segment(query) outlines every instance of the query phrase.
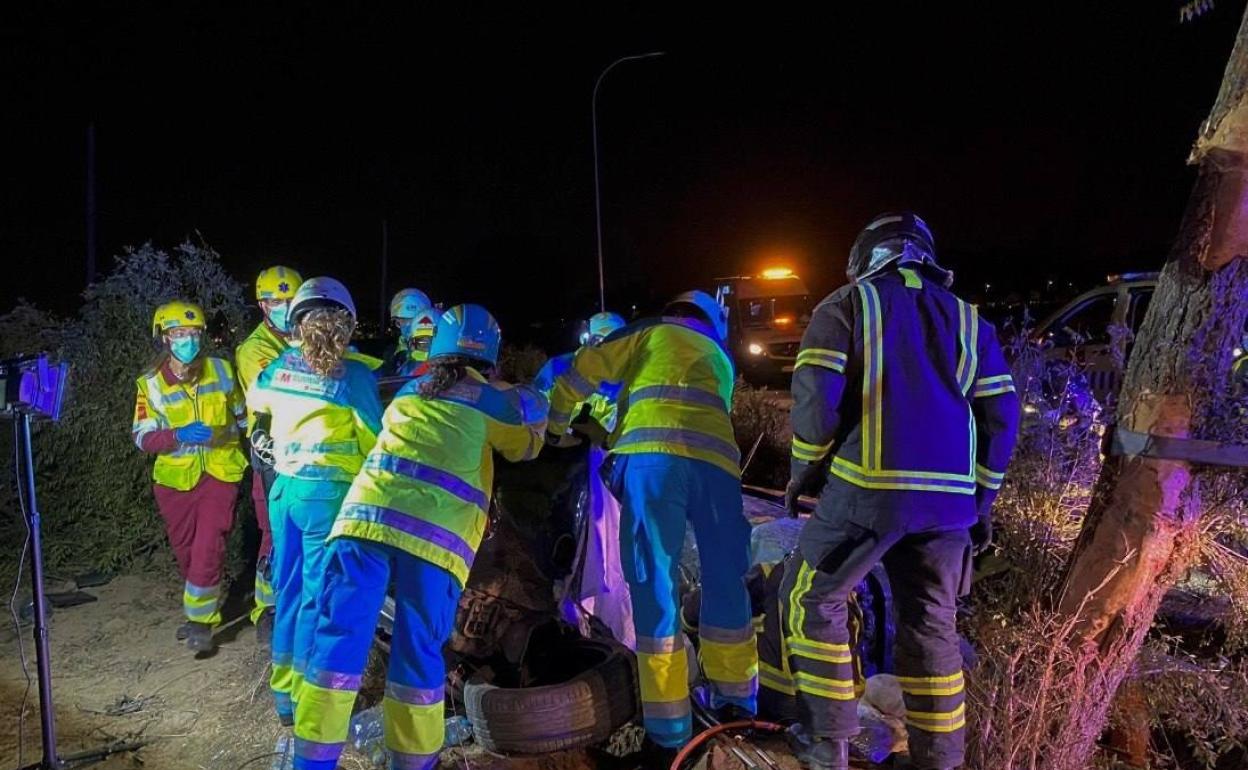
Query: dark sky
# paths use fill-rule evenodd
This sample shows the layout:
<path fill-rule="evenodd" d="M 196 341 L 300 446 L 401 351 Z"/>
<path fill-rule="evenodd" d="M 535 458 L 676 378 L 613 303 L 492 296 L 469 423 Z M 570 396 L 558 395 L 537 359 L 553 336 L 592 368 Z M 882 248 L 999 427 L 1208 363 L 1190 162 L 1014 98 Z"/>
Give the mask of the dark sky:
<path fill-rule="evenodd" d="M 608 293 L 616 305 L 647 301 L 778 256 L 795 262 L 821 290 L 840 282 L 846 251 L 857 230 L 877 211 L 908 206 L 924 214 L 965 290 L 988 281 L 1031 284 L 1050 276 L 1086 282 L 1113 269 L 1159 266 L 1193 179 L 1183 160 L 1213 100 L 1244 4 L 1227 0 L 1193 23 L 1179 24 L 1177 1 L 1149 3 L 959 3 L 917 13 L 908 6 L 859 2 L 851 12 L 779 12 L 762 3 L 729 13 L 727 3 L 673 11 L 673 3 L 494 4 L 266 3 L 9 3 L 0 22 L 3 148 L 0 251 L 10 269 L 0 287 L 0 309 L 22 296 L 59 309 L 71 308 L 85 281 L 84 140 L 87 122 L 97 124 L 101 266 L 124 246 L 150 240 L 169 246 L 198 229 L 243 281 L 274 261 L 341 277 L 366 308 L 378 303 L 381 220 L 390 221 L 391 290 L 409 282 L 448 302 L 477 300 L 496 310 L 506 330 L 534 318 L 591 312 L 596 289 L 589 98 L 598 71 L 618 55 L 664 49 L 666 58 L 622 65 L 604 82 L 599 109 Z"/>

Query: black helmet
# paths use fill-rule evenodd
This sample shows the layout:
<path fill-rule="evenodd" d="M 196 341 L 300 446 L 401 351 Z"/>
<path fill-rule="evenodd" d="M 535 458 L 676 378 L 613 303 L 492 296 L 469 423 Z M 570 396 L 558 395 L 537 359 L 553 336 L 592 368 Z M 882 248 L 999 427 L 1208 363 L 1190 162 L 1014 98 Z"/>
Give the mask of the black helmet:
<path fill-rule="evenodd" d="M 851 281 L 863 280 L 894 263 L 918 263 L 929 265 L 937 271 L 947 287 L 952 281 L 952 273 L 940 267 L 936 262 L 934 239 L 928 226 L 918 215 L 911 212 L 878 214 L 860 233 L 851 249 L 847 266 L 847 274 Z"/>

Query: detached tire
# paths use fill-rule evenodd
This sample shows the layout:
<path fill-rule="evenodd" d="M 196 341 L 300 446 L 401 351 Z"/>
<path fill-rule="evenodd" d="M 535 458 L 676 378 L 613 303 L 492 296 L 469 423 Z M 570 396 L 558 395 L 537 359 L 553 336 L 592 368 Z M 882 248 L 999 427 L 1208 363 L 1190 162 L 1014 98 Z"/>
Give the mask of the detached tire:
<path fill-rule="evenodd" d="M 569 652 L 584 668 L 567 680 L 549 685 L 509 689 L 470 679 L 465 688 L 464 697 L 467 715 L 473 726 L 475 740 L 487 750 L 504 753 L 538 754 L 571 749 L 607 741 L 615 731 L 632 720 L 638 712 L 635 657 L 627 648 L 614 642 L 581 639 L 570 645 Z"/>

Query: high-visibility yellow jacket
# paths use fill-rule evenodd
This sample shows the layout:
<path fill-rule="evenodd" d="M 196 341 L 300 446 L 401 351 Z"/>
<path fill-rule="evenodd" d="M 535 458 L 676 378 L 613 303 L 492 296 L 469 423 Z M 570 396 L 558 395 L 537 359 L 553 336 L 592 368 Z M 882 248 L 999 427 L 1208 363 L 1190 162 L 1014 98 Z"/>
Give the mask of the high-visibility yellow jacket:
<path fill-rule="evenodd" d="M 708 326 L 688 318 L 664 318 L 640 321 L 615 331 L 596 347 L 584 347 L 577 352 L 572 366 L 556 379 L 551 399 L 550 432 L 564 432 L 576 404 L 586 401 L 604 382 L 619 383 L 617 425 L 608 443 L 612 452 L 620 454 L 665 453 L 706 461 L 738 477 L 740 456 L 730 416 L 735 373 L 731 359 Z"/>
<path fill-rule="evenodd" d="M 271 418 L 269 433 L 274 443 L 274 469 L 280 474 L 295 478 L 351 482 L 376 440 L 382 411 L 376 379 L 368 365 L 348 356 L 333 377 L 323 377 L 310 369 L 297 347 L 284 352 L 262 372 L 247 396 L 247 405 L 256 413 L 268 414 Z"/>
<path fill-rule="evenodd" d="M 236 349 L 235 356 L 237 374 L 244 396 L 253 388 L 260 374 L 266 367 L 280 356 L 289 346 L 288 342 L 277 334 L 267 323 L 262 321 Z M 248 408 L 248 432 L 254 424 L 254 416 Z"/>
<path fill-rule="evenodd" d="M 246 422 L 242 396 L 229 363 L 222 359 L 207 357 L 202 360 L 200 377 L 194 382 L 178 381 L 166 367 L 144 374 L 137 379 L 137 398 L 132 430 L 136 445 L 145 450 L 145 440 L 158 431 L 171 431 L 198 421 L 213 429 L 213 436 L 206 445 L 179 445 L 170 438 L 168 451 L 159 451 L 152 475 L 155 483 L 184 492 L 195 487 L 205 473 L 221 481 L 236 482 L 242 478 L 248 463 L 240 448 L 240 431 Z"/>
<path fill-rule="evenodd" d="M 396 396 L 384 414 L 382 433 L 345 499 L 329 538 L 348 536 L 389 544 L 448 570 L 464 585 L 485 530 L 493 481 L 494 451 L 513 462 L 535 458 L 542 447 L 547 402 L 532 389 L 490 382 L 470 368 L 465 378 L 440 395 L 429 399 L 419 394 L 423 376 L 408 383 Z"/>
<path fill-rule="evenodd" d="M 598 423 L 609 433 L 615 430 L 618 417 L 616 401 L 620 385 L 613 383 L 604 383 L 583 403 L 589 407 L 589 417 Z M 555 380 L 573 366 L 575 351 L 550 358 L 535 377 L 533 384 L 534 388 L 549 400 L 552 396 Z M 583 405 L 578 403 L 571 410 L 573 419 L 581 412 Z"/>

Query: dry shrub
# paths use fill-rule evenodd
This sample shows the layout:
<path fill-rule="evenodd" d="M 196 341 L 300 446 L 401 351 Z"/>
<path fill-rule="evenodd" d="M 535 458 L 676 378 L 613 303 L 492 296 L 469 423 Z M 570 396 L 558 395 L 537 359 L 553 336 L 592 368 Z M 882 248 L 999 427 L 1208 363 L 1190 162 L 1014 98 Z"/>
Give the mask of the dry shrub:
<path fill-rule="evenodd" d="M 782 490 L 788 481 L 790 466 L 791 429 L 789 422 L 790 403 L 774 391 L 754 388 L 739 380 L 734 393 L 732 415 L 735 437 L 742 454 L 744 483 Z"/>

